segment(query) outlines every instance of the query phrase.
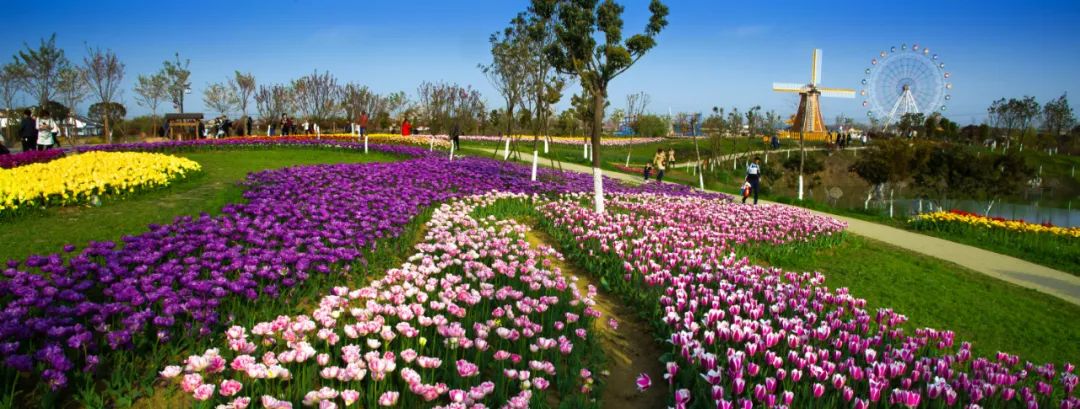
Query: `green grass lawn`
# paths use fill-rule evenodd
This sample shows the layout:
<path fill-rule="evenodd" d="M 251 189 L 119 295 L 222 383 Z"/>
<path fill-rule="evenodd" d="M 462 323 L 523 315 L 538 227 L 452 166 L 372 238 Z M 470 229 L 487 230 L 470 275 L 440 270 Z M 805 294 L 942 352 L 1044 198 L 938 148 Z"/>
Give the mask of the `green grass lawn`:
<path fill-rule="evenodd" d="M 697 158 L 698 150 L 702 159 L 707 158 L 710 152 L 710 141 L 704 137 L 697 137 L 697 150 L 693 137 L 670 138 L 660 142 L 633 145 L 632 147 L 622 146 L 604 146 L 601 150 L 601 161 L 606 164 L 625 165 L 628 153 L 630 154 L 630 165 L 636 167 L 651 161 L 658 148 L 676 150 L 676 162 L 681 163 Z M 591 161 L 584 157 L 582 145 L 549 144 L 549 154 L 543 155 L 543 145 L 542 140 L 537 146 L 545 160 L 549 157 L 566 162 L 591 166 Z M 735 140 L 725 139 L 721 141 L 717 155 L 726 155 L 733 151 L 740 152 L 764 149 L 765 145 L 761 141 L 748 138 L 736 138 Z M 501 157 L 503 144 L 496 142 L 461 141 L 462 151 L 480 156 L 492 156 L 491 152 L 482 150 L 500 148 L 499 157 Z M 519 140 L 516 149 L 512 146 L 512 150 L 520 153 L 523 159 L 530 159 L 534 144 L 530 137 Z"/>
<path fill-rule="evenodd" d="M 1080 307 L 1048 295 L 1007 283 L 944 261 L 918 254 L 877 241 L 848 234 L 843 242 L 835 247 L 757 261 L 795 271 L 819 271 L 825 274 L 827 284 L 834 288 L 847 287 L 858 297 L 867 299 L 868 309 L 891 308 L 909 318 L 907 329 L 929 327 L 956 331 L 958 341 L 970 340 L 981 356 L 1005 350 L 1036 362 L 1076 362 L 1080 354 Z"/>
<path fill-rule="evenodd" d="M 0 222 L 0 260 L 20 259 L 32 254 L 45 254 L 60 251 L 65 244 L 84 245 L 90 241 L 117 240 L 126 235 L 138 234 L 146 230 L 148 224 L 166 224 L 183 215 L 197 215 L 202 212 L 217 214 L 224 205 L 241 201 L 243 190 L 237 183 L 243 180 L 249 172 L 299 165 L 327 163 L 352 163 L 396 160 L 392 156 L 375 152 L 367 154 L 342 151 L 293 148 L 289 149 L 243 150 L 193 152 L 177 154 L 200 163 L 203 169 L 202 173 L 165 189 L 143 193 L 124 199 L 107 201 L 99 207 L 77 206 L 47 209 Z"/>
<path fill-rule="evenodd" d="M 1051 247 L 1043 249 L 1020 243 L 999 240 L 993 241 L 978 237 L 943 232 L 927 231 L 914 229 L 903 215 L 890 219 L 884 209 L 847 208 L 808 198 L 802 201 L 778 192 L 763 192 L 759 198 L 883 224 L 969 245 L 1018 258 L 1073 274 L 1080 274 L 1079 261 L 1072 253 L 1064 254 Z M 733 169 L 730 161 L 725 161 L 716 165 L 712 171 L 706 171 L 703 180 L 706 189 L 737 195 L 743 180 L 743 160 L 740 160 L 738 169 Z M 674 148 L 679 161 L 696 157 L 692 140 L 675 139 L 662 142 L 633 146 L 630 165 L 639 168 L 642 164 L 651 159 L 657 148 Z M 1032 163 L 1045 163 L 1044 174 L 1052 174 L 1059 179 L 1058 184 L 1067 187 L 1060 179 L 1068 177 L 1071 167 L 1080 164 L 1080 158 L 1061 155 L 1048 156 L 1044 152 L 1028 151 L 1024 153 Z M 625 163 L 628 147 L 605 147 L 601 155 L 604 170 L 626 172 L 621 168 Z M 581 146 L 551 145 L 551 157 L 567 162 L 585 165 L 592 165 L 583 156 Z M 678 166 L 665 171 L 665 180 L 695 187 L 700 186 L 698 176 L 691 170 Z M 469 142 L 463 148 L 464 152 L 484 156 L 491 156 L 490 152 L 470 148 L 468 144 L 478 145 L 491 150 L 498 144 L 493 142 Z M 735 152 L 760 149 L 764 146 L 747 138 L 736 140 Z M 532 144 L 530 140 L 519 144 L 522 159 L 527 160 L 531 157 Z M 779 166 L 786 156 L 782 154 L 772 154 L 771 166 Z M 725 140 L 721 145 L 721 155 L 731 152 L 730 140 Z M 702 156 L 706 156 L 708 140 L 699 139 Z M 766 191 L 770 186 L 782 184 L 780 180 L 764 180 Z M 550 166 L 547 157 L 541 157 L 540 164 Z M 823 156 L 822 152 L 812 152 L 807 154 Z M 821 144 L 807 144 L 808 147 L 817 147 Z"/>
<path fill-rule="evenodd" d="M 793 251 L 777 251 L 772 247 L 735 249 L 737 254 L 749 256 L 755 264 L 776 266 L 789 271 L 820 271 L 826 276 L 826 285 L 832 288 L 848 287 L 854 296 L 868 300 L 866 309 L 891 308 L 909 318 L 905 328 L 910 334 L 919 327 L 955 331 L 957 342 L 970 341 L 979 355 L 991 356 L 998 351 L 1007 351 L 1033 362 L 1076 363 L 1080 355 L 1080 318 L 1080 307 L 1052 296 L 1004 282 L 957 265 L 873 240 L 848 234 L 837 244 L 827 247 L 817 245 L 793 247 Z M 537 221 L 540 216 L 535 209 L 522 206 L 504 205 L 485 210 L 480 215 L 492 214 L 502 217 L 523 217 Z M 574 260 L 576 241 L 559 243 L 569 260 Z M 549 224 L 539 223 L 541 229 L 565 240 L 573 236 L 559 236 L 565 232 Z M 622 276 L 622 265 L 616 262 L 615 267 L 615 277 Z"/>

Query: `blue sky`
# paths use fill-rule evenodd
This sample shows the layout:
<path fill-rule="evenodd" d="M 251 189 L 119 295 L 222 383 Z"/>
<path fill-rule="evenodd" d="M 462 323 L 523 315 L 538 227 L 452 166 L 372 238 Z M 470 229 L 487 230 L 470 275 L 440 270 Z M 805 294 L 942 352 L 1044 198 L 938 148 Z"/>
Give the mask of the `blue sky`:
<path fill-rule="evenodd" d="M 712 106 L 737 107 L 742 111 L 755 104 L 787 115 L 794 109 L 792 96 L 771 92 L 771 82 L 807 82 L 812 48 L 824 49 L 823 85 L 857 88 L 870 59 L 892 45 L 919 43 L 941 55 L 956 84 L 947 114 L 962 125 L 983 120 L 988 103 L 997 98 L 1035 95 L 1041 102 L 1065 92 L 1080 96 L 1080 25 L 1080 1 L 1007 2 L 1000 1 L 810 2 L 669 0 L 669 26 L 660 34 L 657 47 L 611 85 L 612 106 L 622 106 L 626 94 L 644 90 L 651 95 L 653 112 L 708 111 Z M 128 66 L 124 97 L 131 113 L 146 111 L 135 105 L 131 85 L 137 75 L 153 73 L 176 52 L 191 60 L 193 93 L 187 102 L 186 111 L 202 111 L 201 90 L 208 82 L 222 81 L 236 69 L 254 73 L 259 83 L 284 82 L 315 70 L 330 70 L 343 82 L 356 81 L 382 92 L 403 90 L 412 94 L 422 80 L 447 80 L 480 88 L 490 106 L 501 101 L 476 66 L 489 60 L 488 37 L 528 4 L 523 0 L 451 1 L 200 1 L 160 2 L 55 0 L 48 2 L 25 1 L 7 4 L 0 56 L 10 55 L 54 32 L 71 60 L 81 62 L 86 44 L 113 49 Z M 647 19 L 647 0 L 623 0 L 627 33 L 639 32 Z M 822 109 L 829 120 L 838 113 L 864 119 L 865 111 L 858 100 L 826 99 Z"/>

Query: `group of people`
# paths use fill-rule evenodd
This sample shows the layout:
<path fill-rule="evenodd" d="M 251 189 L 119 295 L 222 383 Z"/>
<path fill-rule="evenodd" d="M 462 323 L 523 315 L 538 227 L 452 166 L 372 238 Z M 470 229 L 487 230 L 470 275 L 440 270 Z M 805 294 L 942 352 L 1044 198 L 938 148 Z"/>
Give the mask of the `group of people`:
<path fill-rule="evenodd" d="M 38 115 L 35 117 L 30 109 L 25 109 L 19 125 L 19 129 L 18 134 L 21 144 L 22 151 L 44 150 L 59 147 L 60 127 L 57 121 L 52 118 L 47 110 L 40 110 Z M 4 144 L 0 144 L 0 154 L 6 154 L 10 153 L 9 149 Z"/>
<path fill-rule="evenodd" d="M 286 113 L 282 113 L 279 120 L 275 121 L 271 121 L 268 132 L 268 136 L 286 136 L 296 134 L 296 126 L 292 118 Z"/>
<path fill-rule="evenodd" d="M 758 201 L 758 194 L 760 186 L 760 179 L 762 171 L 761 166 L 761 158 L 755 156 L 752 162 L 747 165 L 746 173 L 742 189 L 742 203 L 745 203 L 752 194 L 753 198 L 753 203 L 756 205 Z M 662 148 L 658 148 L 651 162 L 646 163 L 643 172 L 644 180 L 648 181 L 654 169 L 656 170 L 656 182 L 662 182 L 666 170 L 669 166 L 673 166 L 675 162 L 675 152 L 673 148 L 666 151 Z"/>
<path fill-rule="evenodd" d="M 223 115 L 211 121 L 210 122 L 211 133 L 203 136 L 213 136 L 219 138 L 234 135 L 234 122 L 227 117 Z M 245 126 L 235 130 L 236 135 L 241 136 L 254 134 L 253 130 L 254 122 L 252 118 L 249 115 L 246 120 Z"/>
<path fill-rule="evenodd" d="M 850 134 L 846 132 L 841 133 L 836 133 L 834 138 L 835 146 L 841 149 L 845 149 L 850 143 L 852 138 Z"/>
<path fill-rule="evenodd" d="M 645 181 L 648 181 L 654 168 L 657 170 L 656 179 L 657 182 L 662 182 L 665 171 L 668 166 L 674 165 L 675 161 L 675 153 L 674 149 L 670 149 L 665 152 L 663 148 L 658 148 L 658 149 L 651 162 L 646 163 L 643 172 Z"/>

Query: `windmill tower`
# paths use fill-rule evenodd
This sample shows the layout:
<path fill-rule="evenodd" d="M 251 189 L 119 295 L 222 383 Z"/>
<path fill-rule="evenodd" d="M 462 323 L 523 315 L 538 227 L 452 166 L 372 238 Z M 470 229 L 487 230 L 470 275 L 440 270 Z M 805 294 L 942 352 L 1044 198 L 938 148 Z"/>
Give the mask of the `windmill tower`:
<path fill-rule="evenodd" d="M 820 49 L 814 49 L 812 54 L 811 79 L 809 84 L 773 83 L 773 91 L 782 92 L 798 93 L 800 97 L 799 107 L 792 122 L 791 133 L 802 132 L 808 140 L 824 139 L 827 131 L 820 109 L 820 96 L 847 98 L 855 98 L 855 91 L 851 89 L 832 88 L 820 87 L 822 54 Z"/>

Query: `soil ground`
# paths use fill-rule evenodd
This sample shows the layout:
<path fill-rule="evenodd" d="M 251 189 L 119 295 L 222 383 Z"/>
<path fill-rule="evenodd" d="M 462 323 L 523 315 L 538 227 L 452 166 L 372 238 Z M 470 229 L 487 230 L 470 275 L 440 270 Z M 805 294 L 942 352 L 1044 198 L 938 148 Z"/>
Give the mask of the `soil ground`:
<path fill-rule="evenodd" d="M 602 314 L 601 318 L 595 321 L 594 332 L 600 337 L 600 341 L 609 360 L 608 375 L 601 399 L 604 409 L 651 409 L 667 407 L 667 389 L 663 387 L 663 378 L 664 368 L 659 359 L 664 352 L 660 347 L 646 324 L 640 319 L 632 308 L 623 303 L 614 295 L 598 290 L 596 297 L 596 307 Z M 588 285 L 599 286 L 591 276 L 583 272 L 575 266 L 562 260 L 553 260 L 553 266 L 559 268 L 562 273 L 577 278 L 576 285 L 582 293 L 586 292 Z M 530 230 L 525 237 L 532 246 L 544 245 L 553 246 L 555 242 L 542 232 Z M 643 373 L 647 374 L 653 379 L 653 387 L 643 392 L 638 392 L 635 383 L 637 377 Z M 618 324 L 618 330 L 612 329 L 608 323 L 608 319 L 615 319 Z"/>

